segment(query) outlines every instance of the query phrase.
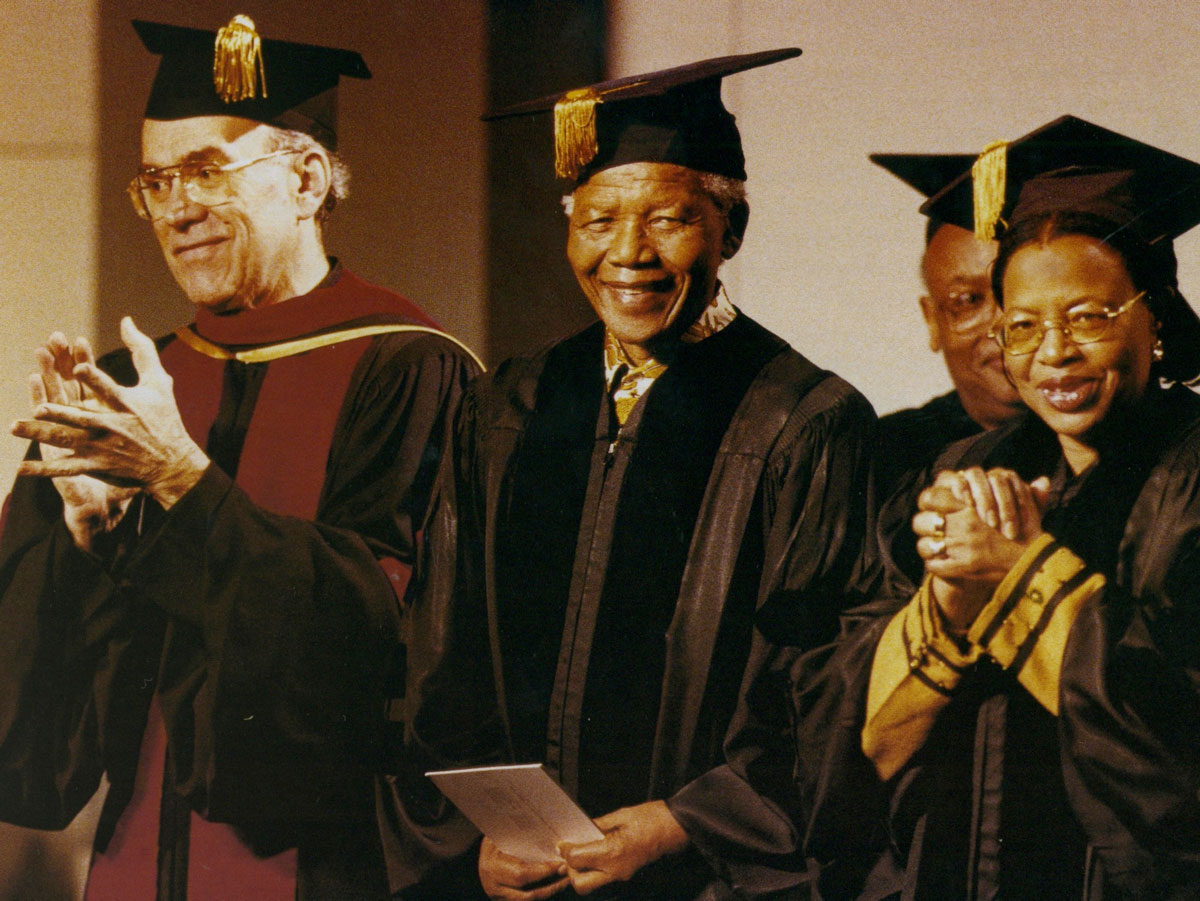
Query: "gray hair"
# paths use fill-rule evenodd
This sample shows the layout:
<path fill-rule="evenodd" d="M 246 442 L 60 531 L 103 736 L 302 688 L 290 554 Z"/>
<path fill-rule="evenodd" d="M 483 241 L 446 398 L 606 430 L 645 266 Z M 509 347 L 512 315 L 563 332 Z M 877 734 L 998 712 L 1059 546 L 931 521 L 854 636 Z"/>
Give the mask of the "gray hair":
<path fill-rule="evenodd" d="M 701 189 L 714 203 L 722 215 L 728 216 L 735 206 L 745 204 L 747 200 L 746 182 L 742 179 L 736 179 L 712 173 L 698 172 Z M 562 196 L 561 202 L 565 213 L 569 218 L 574 211 L 574 193 Z"/>
<path fill-rule="evenodd" d="M 339 201 L 347 197 L 349 193 L 350 173 L 348 166 L 336 152 L 330 150 L 310 135 L 303 132 L 278 128 L 274 128 L 271 143 L 271 150 L 287 150 L 305 154 L 312 152 L 319 152 L 325 155 L 329 161 L 331 169 L 331 177 L 330 186 L 324 202 L 317 215 L 317 222 L 324 222 Z"/>
<path fill-rule="evenodd" d="M 745 204 L 747 200 L 746 182 L 742 179 L 736 179 L 712 173 L 700 173 L 700 181 L 702 189 L 713 201 L 723 215 L 728 215 L 735 206 Z"/>

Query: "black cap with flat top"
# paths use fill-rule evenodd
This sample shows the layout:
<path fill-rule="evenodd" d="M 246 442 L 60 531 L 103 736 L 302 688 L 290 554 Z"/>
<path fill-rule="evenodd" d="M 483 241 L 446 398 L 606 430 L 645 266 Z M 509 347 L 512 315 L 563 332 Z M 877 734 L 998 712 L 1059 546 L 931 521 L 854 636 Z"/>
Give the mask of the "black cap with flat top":
<path fill-rule="evenodd" d="M 869 154 L 869 159 L 891 173 L 927 198 L 939 192 L 960 175 L 969 170 L 975 159 L 974 155 L 965 154 L 879 153 Z M 930 245 L 936 233 L 946 224 L 932 215 L 925 225 L 925 245 Z"/>
<path fill-rule="evenodd" d="M 1072 116 L 1063 116 L 1013 141 L 991 144 L 976 160 L 971 170 L 965 171 L 921 207 L 923 214 L 975 230 L 978 237 L 990 238 L 1021 221 L 1053 212 L 1090 213 L 1113 223 L 1115 227 L 1133 229 L 1148 244 L 1174 238 L 1200 223 L 1200 165 L 1194 162 Z"/>
<path fill-rule="evenodd" d="M 939 192 L 955 179 L 969 170 L 976 158 L 974 154 L 872 153 L 867 157 L 873 162 L 891 173 L 927 198 Z"/>
<path fill-rule="evenodd" d="M 722 57 L 639 75 L 623 77 L 505 107 L 484 116 L 485 121 L 554 110 L 557 175 L 582 182 L 599 170 L 634 162 L 666 162 L 737 179 L 746 179 L 744 156 L 736 123 L 721 101 L 721 79 L 732 74 L 798 56 L 800 48 L 784 48 L 756 53 Z"/>
<path fill-rule="evenodd" d="M 369 78 L 371 73 L 358 52 L 320 46 L 260 38 L 251 19 L 240 14 L 217 32 L 136 20 L 132 24 L 148 50 L 162 56 L 145 112 L 146 118 L 167 120 L 216 115 L 236 116 L 308 133 L 331 149 L 336 149 L 336 90 L 340 77 Z"/>

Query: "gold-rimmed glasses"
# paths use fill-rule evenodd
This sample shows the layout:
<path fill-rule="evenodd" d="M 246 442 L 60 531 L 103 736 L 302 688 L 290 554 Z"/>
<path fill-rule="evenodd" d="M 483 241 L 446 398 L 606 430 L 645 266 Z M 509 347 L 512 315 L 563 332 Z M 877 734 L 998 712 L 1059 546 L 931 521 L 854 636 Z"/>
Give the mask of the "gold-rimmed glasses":
<path fill-rule="evenodd" d="M 1066 339 L 1077 345 L 1082 345 L 1102 341 L 1109 333 L 1113 321 L 1130 310 L 1136 302 L 1144 298 L 1147 293 L 1143 290 L 1114 310 L 1095 303 L 1082 304 L 1067 311 L 1065 315 L 1057 318 L 1040 320 L 1020 313 L 1007 317 L 989 333 L 1006 353 L 1018 356 L 1032 353 L 1040 347 L 1048 330 L 1058 328 Z"/>
<path fill-rule="evenodd" d="M 258 157 L 221 164 L 206 161 L 190 162 L 175 166 L 146 169 L 138 173 L 129 184 L 127 190 L 139 217 L 150 220 L 160 219 L 165 215 L 171 200 L 173 182 L 177 180 L 185 197 L 193 202 L 210 208 L 229 201 L 235 193 L 234 174 L 263 161 L 298 152 L 295 148 L 275 151 Z"/>
<path fill-rule="evenodd" d="M 982 330 L 993 322 L 998 312 L 998 308 L 989 294 L 966 290 L 954 290 L 933 299 L 943 314 L 950 330 L 959 334 L 966 334 Z"/>

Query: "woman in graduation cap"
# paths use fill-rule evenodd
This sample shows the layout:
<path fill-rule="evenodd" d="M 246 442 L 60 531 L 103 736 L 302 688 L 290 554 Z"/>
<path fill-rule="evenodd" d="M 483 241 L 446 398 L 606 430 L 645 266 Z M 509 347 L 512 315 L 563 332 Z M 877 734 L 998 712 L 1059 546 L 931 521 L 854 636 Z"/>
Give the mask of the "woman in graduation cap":
<path fill-rule="evenodd" d="M 1200 398 L 1180 384 L 1200 376 L 1200 323 L 1177 289 L 1173 238 L 1200 221 L 1200 166 L 1071 117 L 1064 117 L 1007 146 L 988 148 L 973 169 L 926 204 L 940 219 L 997 229 L 1000 244 L 992 281 L 1004 314 L 996 329 L 1007 373 L 1030 412 L 1014 424 L 952 446 L 940 456 L 912 512 L 918 550 L 925 563 L 925 579 L 913 597 L 880 599 L 831 652 L 807 661 L 818 674 L 800 696 L 800 782 L 810 806 L 806 827 L 807 850 L 821 863 L 821 893 L 828 897 L 1176 898 L 1200 896 Z"/>

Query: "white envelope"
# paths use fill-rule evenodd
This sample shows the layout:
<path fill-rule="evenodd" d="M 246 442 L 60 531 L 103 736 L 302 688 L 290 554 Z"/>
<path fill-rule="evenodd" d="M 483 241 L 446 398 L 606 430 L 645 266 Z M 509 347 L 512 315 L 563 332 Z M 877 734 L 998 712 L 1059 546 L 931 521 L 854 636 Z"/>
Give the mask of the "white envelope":
<path fill-rule="evenodd" d="M 560 842 L 584 843 L 600 839 L 604 836 L 588 816 L 553 779 L 540 764 L 522 764 L 427 772 L 426 774 L 461 812 L 505 853 L 529 861 L 557 860 L 556 845 Z"/>

